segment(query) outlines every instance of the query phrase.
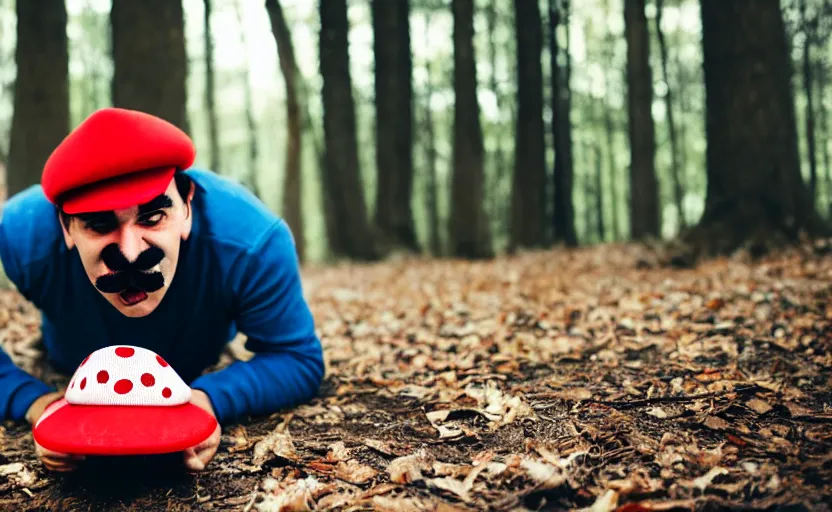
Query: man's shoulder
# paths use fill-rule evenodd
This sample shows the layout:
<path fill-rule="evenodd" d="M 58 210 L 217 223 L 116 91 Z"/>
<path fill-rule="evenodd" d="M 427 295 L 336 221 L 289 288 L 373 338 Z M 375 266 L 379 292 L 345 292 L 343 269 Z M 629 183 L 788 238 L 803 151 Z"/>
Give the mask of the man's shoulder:
<path fill-rule="evenodd" d="M 227 178 L 212 172 L 199 169 L 192 169 L 186 171 L 196 184 L 197 189 L 194 200 L 195 214 L 199 216 L 196 236 L 203 240 L 208 240 L 233 251 L 250 252 L 259 248 L 267 237 L 272 235 L 277 230 L 288 230 L 286 223 L 245 187 Z"/>
<path fill-rule="evenodd" d="M 4 204 L 0 213 L 0 257 L 4 273 L 27 298 L 32 299 L 37 296 L 38 291 L 49 286 L 44 284 L 43 279 L 55 268 L 61 248 L 65 247 L 57 213 L 54 207 L 44 195 L 40 185 L 34 185 L 14 195 Z"/>
<path fill-rule="evenodd" d="M 29 263 L 54 253 L 54 242 L 59 241 L 62 237 L 58 216 L 54 205 L 46 198 L 40 185 L 33 185 L 8 199 L 0 212 L 0 225 L 7 242 L 15 248 L 18 257 L 22 259 L 21 263 Z"/>

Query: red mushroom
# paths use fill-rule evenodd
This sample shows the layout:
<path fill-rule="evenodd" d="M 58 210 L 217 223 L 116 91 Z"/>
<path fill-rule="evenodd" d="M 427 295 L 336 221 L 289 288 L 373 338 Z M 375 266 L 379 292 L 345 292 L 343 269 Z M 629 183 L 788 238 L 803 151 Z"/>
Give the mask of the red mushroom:
<path fill-rule="evenodd" d="M 167 362 L 152 351 L 139 347 L 119 345 L 102 348 L 92 353 L 76 370 L 70 382 L 81 384 L 68 387 L 64 398 L 50 405 L 33 427 L 34 438 L 44 448 L 62 453 L 89 455 L 130 455 L 170 453 L 194 446 L 209 437 L 216 427 L 216 419 L 201 408 L 190 403 L 191 389 Z"/>

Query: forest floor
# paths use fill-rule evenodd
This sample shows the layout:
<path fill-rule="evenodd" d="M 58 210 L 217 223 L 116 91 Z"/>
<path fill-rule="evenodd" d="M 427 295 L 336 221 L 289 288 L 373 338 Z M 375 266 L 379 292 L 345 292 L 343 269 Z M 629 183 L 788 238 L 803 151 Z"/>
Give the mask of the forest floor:
<path fill-rule="evenodd" d="M 832 259 L 829 247 L 808 246 L 752 263 L 738 257 L 706 262 L 691 270 L 663 268 L 646 249 L 630 245 L 527 253 L 486 262 L 404 261 L 304 269 L 304 283 L 326 351 L 328 374 L 319 397 L 306 405 L 225 428 L 219 452 L 207 471 L 194 477 L 182 473 L 172 458 L 91 460 L 75 474 L 51 475 L 35 460 L 28 428 L 8 422 L 0 428 L 0 510 L 174 510 L 362 510 L 421 511 L 585 509 L 595 511 L 766 509 L 828 510 L 832 486 Z M 39 362 L 37 314 L 15 292 L 0 295 L 0 322 L 4 347 L 27 371 L 53 379 Z M 237 345 L 229 354 L 244 359 L 249 355 Z"/>

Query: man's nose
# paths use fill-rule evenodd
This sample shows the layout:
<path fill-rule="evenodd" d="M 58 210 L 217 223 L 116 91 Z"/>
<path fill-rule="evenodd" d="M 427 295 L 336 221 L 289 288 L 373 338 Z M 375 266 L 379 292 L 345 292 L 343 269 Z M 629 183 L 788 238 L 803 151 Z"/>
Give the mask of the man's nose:
<path fill-rule="evenodd" d="M 125 225 L 122 229 L 120 233 L 119 247 L 122 253 L 131 263 L 135 261 L 142 252 L 150 246 L 144 240 L 142 236 L 141 230 L 129 225 Z"/>

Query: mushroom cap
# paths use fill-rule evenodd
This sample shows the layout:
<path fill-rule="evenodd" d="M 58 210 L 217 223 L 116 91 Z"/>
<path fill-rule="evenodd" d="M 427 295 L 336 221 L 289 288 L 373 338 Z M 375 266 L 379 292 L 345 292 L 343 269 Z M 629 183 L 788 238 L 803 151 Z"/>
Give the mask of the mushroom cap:
<path fill-rule="evenodd" d="M 44 448 L 61 453 L 100 455 L 159 454 L 180 451 L 198 444 L 211 435 L 218 423 L 210 413 L 190 403 L 191 389 L 164 359 L 148 349 L 126 345 L 104 347 L 89 355 L 75 371 L 64 397 L 49 406 L 33 427 L 33 437 Z"/>

